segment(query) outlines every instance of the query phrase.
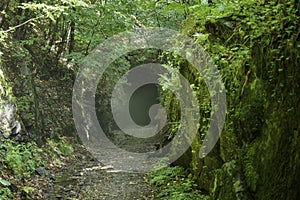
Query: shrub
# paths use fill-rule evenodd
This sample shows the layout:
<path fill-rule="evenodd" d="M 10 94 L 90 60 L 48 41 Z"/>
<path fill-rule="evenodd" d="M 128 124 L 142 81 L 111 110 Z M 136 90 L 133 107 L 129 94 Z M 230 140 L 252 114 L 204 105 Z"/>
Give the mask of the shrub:
<path fill-rule="evenodd" d="M 208 197 L 200 193 L 202 192 L 197 188 L 197 186 L 192 179 L 188 176 L 186 176 L 186 173 L 184 169 L 180 167 L 168 167 L 149 173 L 148 175 L 150 179 L 150 184 L 156 189 L 157 193 L 156 197 L 160 199 L 172 200 L 172 199 L 176 200 L 199 199 L 199 200 L 203 199 L 204 200 L 208 199 Z"/>
<path fill-rule="evenodd" d="M 2 154 L 4 154 L 2 162 L 4 163 L 4 167 L 8 168 L 9 169 L 17 176 L 21 176 L 28 177 L 35 171 L 36 167 L 37 167 L 43 164 L 41 159 L 41 155 L 42 149 L 38 148 L 35 142 L 23 143 L 16 145 L 15 146 L 11 140 L 5 140 L 0 146 L 1 151 L 2 149 Z"/>

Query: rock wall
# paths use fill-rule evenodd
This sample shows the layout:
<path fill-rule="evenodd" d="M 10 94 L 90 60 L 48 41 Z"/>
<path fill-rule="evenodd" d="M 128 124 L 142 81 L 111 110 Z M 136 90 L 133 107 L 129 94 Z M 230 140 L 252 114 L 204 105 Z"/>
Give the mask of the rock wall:
<path fill-rule="evenodd" d="M 208 39 L 202 43 L 210 53 L 221 72 L 226 89 L 227 97 L 227 113 L 225 126 L 218 143 L 210 154 L 203 159 L 199 159 L 197 155 L 202 142 L 202 135 L 205 131 L 206 124 L 201 121 L 198 135 L 195 139 L 189 152 L 193 155 L 189 168 L 203 191 L 209 194 L 214 199 L 257 199 L 261 200 L 276 199 L 297 199 L 300 195 L 300 157 L 300 114 L 299 95 L 300 91 L 299 44 L 299 27 L 294 22 L 297 17 L 297 7 L 290 4 L 282 9 L 290 12 L 277 12 L 280 2 L 271 1 L 262 5 L 253 4 L 240 8 L 246 12 L 235 13 L 225 17 L 212 20 L 197 21 L 192 29 L 189 23 L 189 34 L 201 32 L 208 35 Z M 191 66 L 186 64 L 181 66 L 182 71 L 193 73 Z M 202 86 L 199 82 L 189 79 L 194 85 Z M 225 27 L 227 21 L 231 21 L 232 27 Z M 199 87 L 198 94 L 204 91 L 203 87 Z M 273 21 L 278 22 L 278 26 L 274 25 Z M 210 118 L 201 113 L 202 117 Z M 260 20 L 263 15 L 265 20 Z M 206 102 L 202 101 L 201 106 Z"/>
<path fill-rule="evenodd" d="M 15 138 L 20 136 L 21 130 L 21 124 L 18 120 L 17 112 L 17 108 L 15 104 L 14 104 L 12 100 L 13 96 L 10 89 L 11 89 L 5 79 L 4 73 L 3 72 L 1 68 L 0 69 L 0 138 Z M 1 57 L 0 59 L 0 66 L 1 64 Z"/>

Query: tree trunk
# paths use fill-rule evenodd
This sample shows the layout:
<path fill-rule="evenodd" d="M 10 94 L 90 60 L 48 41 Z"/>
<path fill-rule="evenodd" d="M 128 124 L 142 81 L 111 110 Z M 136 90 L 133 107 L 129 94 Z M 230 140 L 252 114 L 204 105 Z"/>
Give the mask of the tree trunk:
<path fill-rule="evenodd" d="M 8 5 L 9 7 L 10 0 L 2 0 L 2 2 L 0 2 L 0 27 L 1 29 L 5 21 L 4 12 L 6 12 L 8 9 Z"/>

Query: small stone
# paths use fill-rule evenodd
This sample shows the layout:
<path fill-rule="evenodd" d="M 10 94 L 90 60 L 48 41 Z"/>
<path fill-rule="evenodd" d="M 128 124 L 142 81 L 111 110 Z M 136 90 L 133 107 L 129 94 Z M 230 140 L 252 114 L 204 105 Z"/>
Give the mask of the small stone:
<path fill-rule="evenodd" d="M 44 167 L 39 167 L 34 170 L 38 173 L 37 174 L 41 175 L 39 176 L 47 177 L 51 180 L 55 180 L 55 176 L 47 171 Z"/>
<path fill-rule="evenodd" d="M 54 175 L 50 173 L 48 177 L 50 178 L 48 179 L 55 181 L 55 176 Z"/>
<path fill-rule="evenodd" d="M 107 165 L 100 168 L 102 170 L 110 169 L 113 169 L 113 166 L 111 165 Z"/>
<path fill-rule="evenodd" d="M 45 176 L 49 173 L 48 172 L 44 167 L 38 167 L 38 169 L 37 167 L 35 171 L 41 176 Z"/>

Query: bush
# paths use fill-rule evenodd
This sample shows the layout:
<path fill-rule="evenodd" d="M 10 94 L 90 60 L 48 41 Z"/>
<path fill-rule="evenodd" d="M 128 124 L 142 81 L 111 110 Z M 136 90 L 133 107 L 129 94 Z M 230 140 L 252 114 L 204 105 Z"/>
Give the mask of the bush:
<path fill-rule="evenodd" d="M 21 176 L 28 177 L 35 171 L 36 167 L 37 167 L 43 164 L 41 159 L 41 155 L 42 149 L 38 148 L 35 142 L 23 143 L 16 145 L 15 146 L 11 140 L 6 140 L 0 145 L 1 153 L 2 161 L 4 164 L 3 166 L 7 168 L 13 172 L 15 176 Z"/>
<path fill-rule="evenodd" d="M 197 188 L 197 186 L 191 178 L 186 176 L 186 173 L 184 169 L 180 167 L 168 167 L 149 173 L 148 175 L 150 179 L 150 184 L 156 189 L 157 193 L 156 197 L 160 199 L 172 200 L 178 200 L 197 199 L 201 200 L 201 199 L 205 200 L 209 198 L 208 197 L 200 193 L 202 192 Z"/>
<path fill-rule="evenodd" d="M 72 155 L 74 152 L 74 150 L 72 146 L 68 143 L 64 137 L 61 137 L 59 141 L 54 141 L 56 140 L 50 139 L 48 140 L 48 144 L 49 144 L 53 151 L 59 155 Z"/>
<path fill-rule="evenodd" d="M 12 193 L 9 188 L 0 186 L 0 199 L 11 199 L 13 197 Z"/>

